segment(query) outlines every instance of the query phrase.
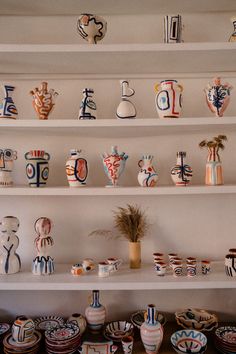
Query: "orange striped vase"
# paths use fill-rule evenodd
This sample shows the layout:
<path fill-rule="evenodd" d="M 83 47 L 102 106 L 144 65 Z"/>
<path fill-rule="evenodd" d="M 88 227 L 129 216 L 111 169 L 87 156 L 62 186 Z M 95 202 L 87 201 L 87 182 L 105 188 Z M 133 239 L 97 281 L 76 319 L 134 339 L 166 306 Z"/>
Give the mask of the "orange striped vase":
<path fill-rule="evenodd" d="M 223 175 L 222 166 L 219 155 L 215 148 L 210 148 L 209 151 L 208 159 L 207 160 L 206 167 L 205 184 L 208 185 L 222 185 L 223 183 Z"/>
<path fill-rule="evenodd" d="M 99 291 L 97 290 L 93 290 L 92 297 L 92 301 L 90 305 L 86 308 L 85 312 L 85 316 L 87 321 L 88 327 L 90 331 L 95 333 L 101 331 L 102 328 L 105 322 L 106 312 L 105 307 L 99 303 Z"/>

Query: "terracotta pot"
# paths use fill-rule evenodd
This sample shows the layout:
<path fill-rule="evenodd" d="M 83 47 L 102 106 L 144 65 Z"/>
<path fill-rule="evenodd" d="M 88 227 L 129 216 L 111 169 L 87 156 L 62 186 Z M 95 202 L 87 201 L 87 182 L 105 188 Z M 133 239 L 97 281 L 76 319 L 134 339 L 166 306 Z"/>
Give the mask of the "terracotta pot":
<path fill-rule="evenodd" d="M 129 256 L 130 268 L 134 269 L 136 268 L 140 268 L 141 266 L 141 243 L 139 242 L 129 242 Z"/>

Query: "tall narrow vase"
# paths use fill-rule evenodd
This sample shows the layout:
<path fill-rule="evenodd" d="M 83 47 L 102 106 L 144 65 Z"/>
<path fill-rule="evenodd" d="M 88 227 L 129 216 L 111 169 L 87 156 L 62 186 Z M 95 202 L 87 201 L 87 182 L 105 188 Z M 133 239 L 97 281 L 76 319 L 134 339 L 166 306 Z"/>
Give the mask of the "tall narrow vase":
<path fill-rule="evenodd" d="M 208 156 L 206 166 L 205 185 L 222 185 L 223 183 L 223 175 L 222 166 L 218 150 L 216 147 L 210 147 L 212 148 L 208 148 Z"/>
<path fill-rule="evenodd" d="M 99 291 L 97 290 L 93 290 L 92 295 L 92 301 L 90 305 L 86 308 L 85 312 L 85 316 L 87 321 L 88 327 L 90 331 L 96 333 L 96 332 L 100 332 L 105 322 L 106 312 L 105 307 L 99 303 Z"/>
<path fill-rule="evenodd" d="M 130 268 L 135 269 L 137 269 L 141 267 L 141 242 L 129 242 L 129 260 Z"/>

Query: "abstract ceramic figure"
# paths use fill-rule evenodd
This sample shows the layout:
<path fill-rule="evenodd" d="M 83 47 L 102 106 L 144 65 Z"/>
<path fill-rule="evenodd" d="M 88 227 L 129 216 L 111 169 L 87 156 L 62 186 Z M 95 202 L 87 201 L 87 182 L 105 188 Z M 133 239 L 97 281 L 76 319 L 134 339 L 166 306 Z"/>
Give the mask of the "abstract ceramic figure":
<path fill-rule="evenodd" d="M 82 14 L 79 18 L 77 24 L 77 29 L 82 38 L 86 40 L 90 44 L 96 44 L 98 40 L 99 41 L 103 39 L 106 33 L 107 29 L 107 23 L 103 17 L 91 14 Z"/>
<path fill-rule="evenodd" d="M 2 233 L 0 241 L 0 274 L 13 274 L 19 272 L 21 268 L 21 261 L 19 255 L 15 252 L 19 245 L 19 239 L 16 233 L 18 229 L 20 224 L 18 218 L 11 216 L 6 216 L 2 219 L 1 226 L 1 233 Z"/>
<path fill-rule="evenodd" d="M 181 43 L 182 41 L 182 20 L 181 15 L 167 15 L 165 16 L 164 17 L 164 43 Z"/>
<path fill-rule="evenodd" d="M 1 101 L 0 104 L 0 118 L 4 118 L 15 119 L 17 118 L 18 112 L 13 100 L 12 95 L 13 90 L 14 92 L 15 87 L 10 85 L 3 85 L 3 88 L 5 96 Z"/>
<path fill-rule="evenodd" d="M 140 331 L 141 339 L 147 354 L 154 354 L 158 352 L 162 343 L 163 337 L 163 328 L 161 324 L 156 320 L 156 310 L 155 305 L 151 304 L 147 306 L 147 317 L 145 321 L 141 326 Z"/>
<path fill-rule="evenodd" d="M 123 337 L 121 341 L 122 345 L 123 353 L 126 354 L 132 354 L 133 348 L 134 339 L 133 336 L 127 335 Z"/>
<path fill-rule="evenodd" d="M 136 116 L 136 109 L 134 105 L 129 99 L 129 97 L 133 96 L 135 93 L 134 89 L 133 89 L 129 87 L 129 82 L 126 80 L 122 80 L 124 81 L 120 81 L 121 87 L 122 96 L 121 101 L 117 108 L 116 114 L 117 118 L 122 119 L 131 118 L 135 118 Z"/>
<path fill-rule="evenodd" d="M 14 162 L 17 158 L 17 152 L 11 149 L 0 149 L 0 187 L 9 187 L 13 185 L 12 173 Z"/>
<path fill-rule="evenodd" d="M 235 277 L 236 275 L 236 255 L 232 254 L 227 254 L 225 257 L 225 271 L 227 276 Z"/>
<path fill-rule="evenodd" d="M 67 323 L 71 323 L 78 326 L 80 330 L 80 334 L 82 335 L 85 331 L 87 326 L 87 324 L 86 320 L 84 316 L 81 316 L 83 315 L 79 313 L 75 313 L 73 314 L 68 318 Z"/>
<path fill-rule="evenodd" d="M 18 316 L 14 322 L 12 326 L 12 336 L 16 343 L 26 343 L 31 341 L 34 334 L 35 326 L 34 321 L 26 316 Z"/>
<path fill-rule="evenodd" d="M 185 186 L 189 184 L 192 178 L 193 173 L 192 169 L 189 165 L 185 163 L 186 153 L 181 151 L 179 152 L 177 152 L 177 160 L 176 164 L 171 170 L 171 177 L 176 186 Z"/>
<path fill-rule="evenodd" d="M 106 310 L 104 306 L 100 304 L 99 299 L 99 291 L 97 290 L 93 290 L 92 295 L 92 300 L 90 306 L 87 307 L 85 311 L 85 315 L 89 330 L 94 333 L 99 332 L 101 331 L 103 326 L 105 322 L 106 314 Z"/>
<path fill-rule="evenodd" d="M 139 168 L 140 166 L 140 170 L 138 174 L 138 181 L 140 185 L 140 186 L 147 187 L 153 187 L 157 184 L 158 176 L 152 164 L 153 156 L 151 155 L 143 155 L 141 160 L 138 163 Z"/>
<path fill-rule="evenodd" d="M 156 107 L 158 114 L 160 118 L 179 118 L 182 110 L 182 95 L 183 87 L 179 84 L 178 84 L 176 80 L 164 80 L 157 84 L 155 86 L 155 92 L 157 93 L 155 99 Z"/>
<path fill-rule="evenodd" d="M 230 37 L 229 40 L 229 42 L 236 42 L 236 17 L 232 17 L 231 19 L 233 26 L 233 32 Z"/>
<path fill-rule="evenodd" d="M 230 84 L 226 83 L 225 84 L 221 84 L 221 79 L 218 77 L 213 79 L 213 86 L 209 83 L 205 89 L 204 90 L 206 97 L 206 101 L 208 106 L 212 113 L 213 113 L 218 117 L 222 117 L 224 112 L 226 109 L 230 101 L 230 92 L 233 88 Z"/>
<path fill-rule="evenodd" d="M 86 181 L 88 174 L 88 165 L 87 160 L 80 156 L 82 150 L 72 149 L 70 151 L 70 156 L 66 163 L 66 171 L 68 182 L 70 187 L 78 187 L 86 185 Z"/>
<path fill-rule="evenodd" d="M 97 109 L 96 104 L 93 100 L 92 97 L 94 93 L 94 90 L 89 88 L 85 88 L 83 91 L 83 98 L 80 107 L 79 113 L 79 117 L 77 117 L 81 120 L 92 120 L 96 119 L 96 111 Z"/>
<path fill-rule="evenodd" d="M 32 94 L 33 100 L 33 106 L 37 114 L 39 119 L 43 120 L 47 120 L 49 115 L 54 107 L 55 103 L 55 100 L 58 95 L 58 93 L 53 89 L 48 90 L 48 83 L 46 82 L 42 82 L 40 88 L 36 87 L 35 89 L 30 91 L 31 96 Z"/>
<path fill-rule="evenodd" d="M 51 275 L 54 271 L 54 261 L 50 254 L 51 249 L 54 243 L 53 239 L 50 235 L 52 224 L 51 220 L 46 217 L 41 217 L 36 220 L 34 227 L 37 234 L 38 235 L 35 240 L 35 244 L 37 252 L 37 257 L 33 260 L 32 269 L 32 273 L 36 275 Z"/>
<path fill-rule="evenodd" d="M 110 181 L 109 187 L 117 187 L 118 183 L 118 180 L 120 176 L 123 172 L 125 167 L 126 161 L 128 159 L 128 155 L 124 152 L 119 153 L 118 150 L 117 146 L 112 146 L 110 155 L 109 153 L 103 153 L 102 155 L 102 159 L 105 172 L 108 177 Z"/>
<path fill-rule="evenodd" d="M 25 154 L 25 158 L 27 161 L 26 169 L 26 173 L 30 187 L 42 187 L 46 185 L 48 179 L 49 173 L 49 165 L 50 155 L 46 152 L 43 150 L 32 150 L 26 153 Z"/>

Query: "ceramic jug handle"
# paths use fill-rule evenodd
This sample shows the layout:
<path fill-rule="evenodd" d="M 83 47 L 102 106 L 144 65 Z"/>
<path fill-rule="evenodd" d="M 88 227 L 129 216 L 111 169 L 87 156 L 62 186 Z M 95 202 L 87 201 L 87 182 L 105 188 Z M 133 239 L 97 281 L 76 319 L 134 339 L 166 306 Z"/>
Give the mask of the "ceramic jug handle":
<path fill-rule="evenodd" d="M 143 160 L 141 160 L 143 159 L 139 160 L 138 165 L 141 169 L 143 166 Z"/>
<path fill-rule="evenodd" d="M 30 152 L 26 152 L 25 155 L 24 155 L 26 160 L 30 159 L 28 157 L 28 156 Z"/>
<path fill-rule="evenodd" d="M 156 84 L 154 87 L 155 92 L 158 92 L 159 90 L 159 88 L 160 84 Z"/>
<path fill-rule="evenodd" d="M 183 91 L 183 86 L 179 84 L 178 85 L 178 86 L 181 92 Z"/>
<path fill-rule="evenodd" d="M 46 160 L 50 160 L 50 154 L 46 152 L 44 154 Z"/>

